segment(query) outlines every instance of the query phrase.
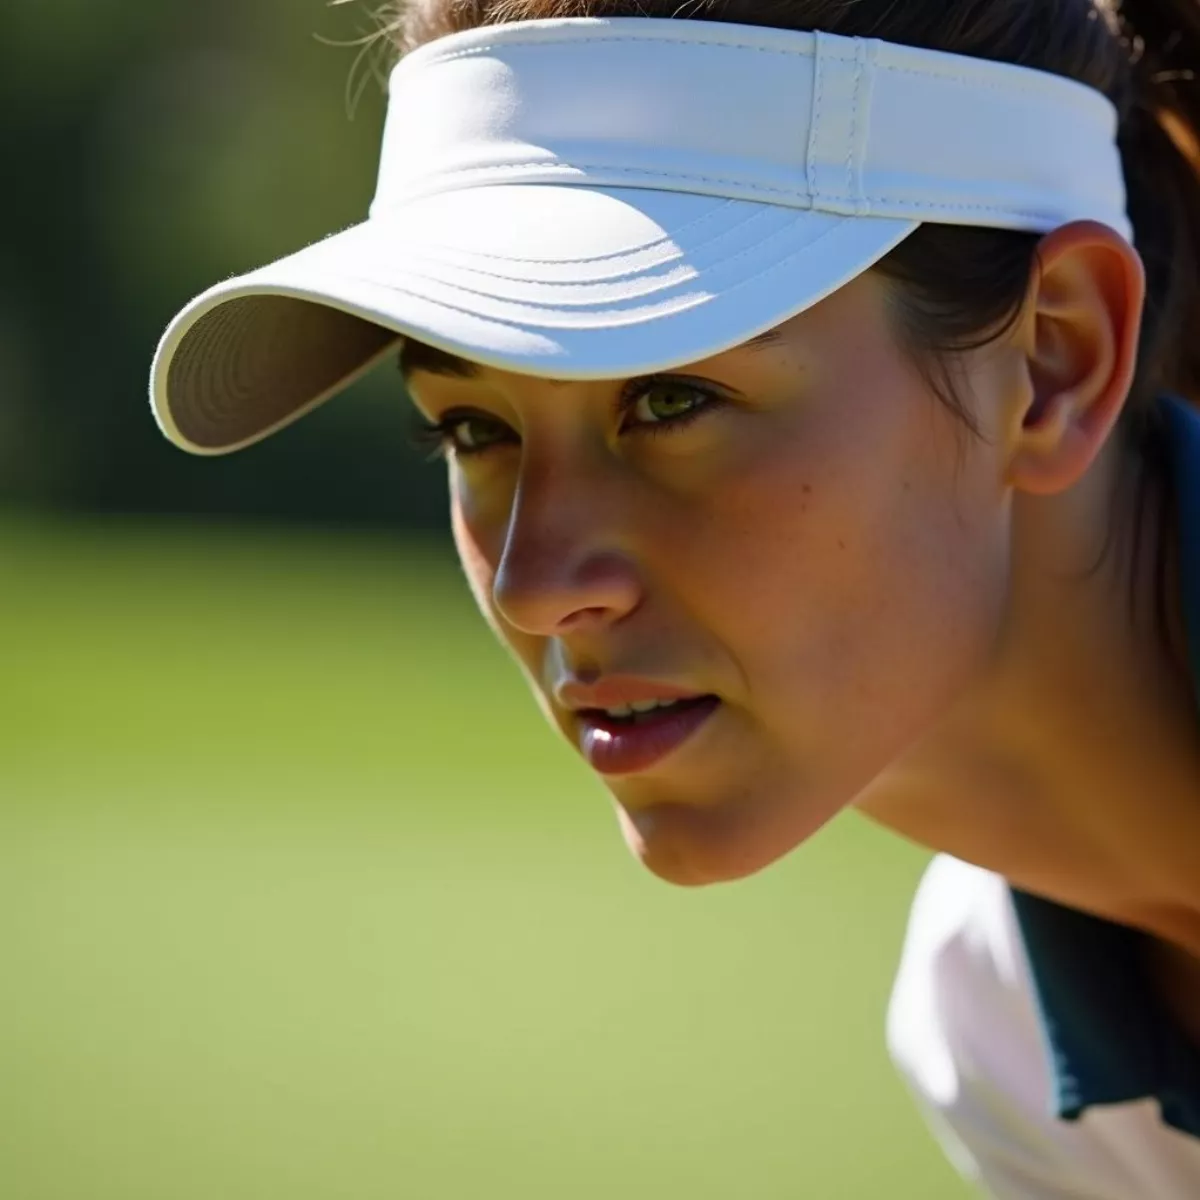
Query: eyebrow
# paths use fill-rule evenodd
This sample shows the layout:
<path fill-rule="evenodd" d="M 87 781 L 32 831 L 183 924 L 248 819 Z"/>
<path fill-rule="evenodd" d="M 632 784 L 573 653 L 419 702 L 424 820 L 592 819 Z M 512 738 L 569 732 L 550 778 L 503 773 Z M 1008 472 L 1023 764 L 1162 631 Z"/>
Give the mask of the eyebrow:
<path fill-rule="evenodd" d="M 398 364 L 401 377 L 407 384 L 414 373 L 420 371 L 442 376 L 464 379 L 474 378 L 478 373 L 479 368 L 477 364 L 458 355 L 416 340 L 405 339 L 401 347 Z M 772 328 L 732 348 L 738 350 L 757 350 L 776 342 L 783 336 L 778 328 Z"/>

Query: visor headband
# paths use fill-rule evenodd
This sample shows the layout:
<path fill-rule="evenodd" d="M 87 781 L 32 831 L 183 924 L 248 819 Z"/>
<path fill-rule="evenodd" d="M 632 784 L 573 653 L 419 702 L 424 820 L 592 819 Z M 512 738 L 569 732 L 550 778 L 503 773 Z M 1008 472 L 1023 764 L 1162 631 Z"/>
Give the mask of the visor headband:
<path fill-rule="evenodd" d="M 404 58 L 392 74 L 379 183 L 371 214 L 377 220 L 424 196 L 497 183 L 647 188 L 717 196 L 803 210 L 1043 232 L 1075 219 L 1094 218 L 1130 238 L 1114 106 L 1100 93 L 1075 81 L 1031 69 L 874 40 L 698 21 L 623 18 L 537 21 L 479 28 L 429 43 Z"/>

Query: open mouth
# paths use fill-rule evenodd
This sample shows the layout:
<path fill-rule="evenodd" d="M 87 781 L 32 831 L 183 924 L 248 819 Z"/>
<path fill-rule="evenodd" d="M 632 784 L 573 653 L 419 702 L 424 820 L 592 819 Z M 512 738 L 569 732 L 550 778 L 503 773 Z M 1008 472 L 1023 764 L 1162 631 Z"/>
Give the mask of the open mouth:
<path fill-rule="evenodd" d="M 688 739 L 717 712 L 722 702 L 717 696 L 709 694 L 695 697 L 642 703 L 614 708 L 589 708 L 577 712 L 581 751 L 596 771 L 612 775 L 644 770 L 658 762 Z"/>
<path fill-rule="evenodd" d="M 610 723 L 615 727 L 623 727 L 648 724 L 680 711 L 718 701 L 712 694 L 689 698 L 654 701 L 607 709 L 593 708 L 583 710 L 581 714 L 593 721 Z"/>

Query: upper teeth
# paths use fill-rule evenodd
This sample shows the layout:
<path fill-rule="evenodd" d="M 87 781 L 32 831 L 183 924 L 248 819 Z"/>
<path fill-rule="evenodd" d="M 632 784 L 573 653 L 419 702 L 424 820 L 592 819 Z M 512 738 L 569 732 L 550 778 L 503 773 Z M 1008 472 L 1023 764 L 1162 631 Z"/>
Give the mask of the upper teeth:
<path fill-rule="evenodd" d="M 603 710 L 609 715 L 615 717 L 627 717 L 637 713 L 644 713 L 659 707 L 668 707 L 677 704 L 678 700 L 648 700 L 620 706 L 610 707 Z"/>

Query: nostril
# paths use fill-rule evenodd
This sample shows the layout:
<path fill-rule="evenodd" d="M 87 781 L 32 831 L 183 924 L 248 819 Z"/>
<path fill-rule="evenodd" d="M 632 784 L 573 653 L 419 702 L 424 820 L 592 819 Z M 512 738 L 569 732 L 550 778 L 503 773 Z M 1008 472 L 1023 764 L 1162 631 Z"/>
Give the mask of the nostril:
<path fill-rule="evenodd" d="M 573 628 L 578 625 L 591 623 L 613 615 L 610 609 L 598 606 L 591 606 L 576 610 L 563 619 L 560 627 L 564 629 Z"/>

